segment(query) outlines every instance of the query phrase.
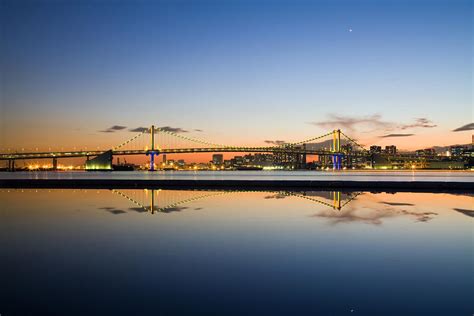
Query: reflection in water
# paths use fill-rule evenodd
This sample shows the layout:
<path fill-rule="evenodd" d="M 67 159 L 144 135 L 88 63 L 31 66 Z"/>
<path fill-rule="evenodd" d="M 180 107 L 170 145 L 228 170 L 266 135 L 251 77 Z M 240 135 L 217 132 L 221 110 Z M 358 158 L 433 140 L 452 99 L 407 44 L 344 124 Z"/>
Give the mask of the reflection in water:
<path fill-rule="evenodd" d="M 313 215 L 313 217 L 317 217 L 329 219 L 331 224 L 335 225 L 335 224 L 351 222 L 363 222 L 376 225 L 382 224 L 383 219 L 401 216 L 409 216 L 415 219 L 415 221 L 422 222 L 426 222 L 432 219 L 438 213 L 432 212 L 415 212 L 403 209 L 400 210 L 392 207 L 384 207 L 379 209 L 369 209 L 365 208 L 363 209 L 347 208 L 338 213 L 336 213 L 325 210 Z"/>
<path fill-rule="evenodd" d="M 74 314 L 91 315 L 157 315 L 350 315 L 470 315 L 474 309 L 472 302 L 472 268 L 473 264 L 472 223 L 472 195 L 417 193 L 386 193 L 322 191 L 238 191 L 182 190 L 5 190 L 0 190 L 0 246 L 2 250 L 0 300 L 0 314 L 5 315 L 67 315 Z"/>
<path fill-rule="evenodd" d="M 470 217 L 474 217 L 474 210 L 470 209 L 464 209 L 458 208 L 454 208 L 454 210 L 459 212 L 465 215 Z"/>
<path fill-rule="evenodd" d="M 129 209 L 139 212 L 149 212 L 153 214 L 156 212 L 165 213 L 180 212 L 191 207 L 184 206 L 203 199 L 211 199 L 214 197 L 226 194 L 238 194 L 256 192 L 269 193 L 263 197 L 268 200 L 273 199 L 298 198 L 311 203 L 326 206 L 310 217 L 315 217 L 328 219 L 330 224 L 334 225 L 339 223 L 360 222 L 377 225 L 382 224 L 383 219 L 401 216 L 407 216 L 413 218 L 417 222 L 427 222 L 434 218 L 438 213 L 429 211 L 415 211 L 416 207 L 415 203 L 378 201 L 384 206 L 375 208 L 363 208 L 353 207 L 349 204 L 356 199 L 363 192 L 319 191 L 301 191 L 297 192 L 291 191 L 252 191 L 230 190 L 223 191 L 193 190 L 186 191 L 160 190 L 151 189 L 149 190 L 133 190 L 129 193 L 122 190 L 112 190 L 112 192 L 126 199 L 132 203 L 141 206 Z M 469 212 L 457 209 L 456 210 L 471 217 Z M 115 214 L 121 214 L 123 211 L 116 210 L 111 212 Z M 201 206 L 193 209 L 198 210 L 202 209 Z M 149 201 L 148 205 L 145 203 Z"/>
<path fill-rule="evenodd" d="M 287 197 L 294 197 L 304 199 L 311 202 L 323 205 L 335 210 L 340 210 L 357 197 L 360 193 L 356 192 L 326 191 L 328 192 L 306 191 L 297 192 L 289 191 L 266 191 L 222 190 L 218 191 L 202 190 L 166 190 L 156 189 L 134 190 L 114 190 L 111 192 L 126 199 L 139 207 L 131 209 L 141 212 L 149 212 L 153 213 L 158 212 L 168 213 L 181 211 L 189 208 L 180 205 L 189 204 L 202 199 L 207 199 L 226 194 L 237 194 L 257 192 L 270 193 L 263 198 L 265 199 L 283 199 Z M 202 208 L 194 208 L 197 210 Z"/>

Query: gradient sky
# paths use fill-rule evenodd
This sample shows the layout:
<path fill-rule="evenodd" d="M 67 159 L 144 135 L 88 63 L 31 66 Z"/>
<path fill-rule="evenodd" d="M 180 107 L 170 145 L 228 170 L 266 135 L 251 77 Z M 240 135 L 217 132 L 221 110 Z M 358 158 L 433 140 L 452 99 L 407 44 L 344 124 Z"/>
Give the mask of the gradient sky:
<path fill-rule="evenodd" d="M 263 145 L 265 140 L 299 141 L 339 127 L 365 144 L 394 144 L 406 149 L 471 142 L 472 130 L 456 132 L 452 130 L 473 122 L 472 87 L 473 57 L 473 1 L 209 1 L 1 1 L 0 8 L 0 69 L 1 107 L 0 148 L 112 146 L 132 136 L 128 129 L 154 124 L 185 129 L 188 135 L 219 143 Z M 112 133 L 99 132 L 115 125 L 128 127 Z M 391 134 L 414 134 L 413 136 L 380 138 Z"/>

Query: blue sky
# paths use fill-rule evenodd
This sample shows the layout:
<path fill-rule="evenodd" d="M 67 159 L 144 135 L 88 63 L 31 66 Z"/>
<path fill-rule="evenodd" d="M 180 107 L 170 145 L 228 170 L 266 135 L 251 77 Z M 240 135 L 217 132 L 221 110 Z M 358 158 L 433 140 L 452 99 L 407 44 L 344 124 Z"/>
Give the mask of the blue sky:
<path fill-rule="evenodd" d="M 67 144 L 72 139 L 85 143 L 114 141 L 130 137 L 126 130 L 105 135 L 97 132 L 113 125 L 122 125 L 131 128 L 153 124 L 202 131 L 189 134 L 218 142 L 259 143 L 269 139 L 297 140 L 320 134 L 332 128 L 328 121 L 343 128 L 355 121 L 350 132 L 367 143 L 397 143 L 408 148 L 413 142 L 426 146 L 470 141 L 471 131 L 451 132 L 455 128 L 472 122 L 472 73 L 473 13 L 471 1 L 132 1 L 2 1 L 0 13 L 1 25 L 1 146 L 15 146 L 11 143 L 46 145 L 53 136 L 55 142 Z M 415 134 L 409 137 L 378 138 L 389 134 Z M 426 124 L 416 124 L 420 118 L 427 120 Z"/>

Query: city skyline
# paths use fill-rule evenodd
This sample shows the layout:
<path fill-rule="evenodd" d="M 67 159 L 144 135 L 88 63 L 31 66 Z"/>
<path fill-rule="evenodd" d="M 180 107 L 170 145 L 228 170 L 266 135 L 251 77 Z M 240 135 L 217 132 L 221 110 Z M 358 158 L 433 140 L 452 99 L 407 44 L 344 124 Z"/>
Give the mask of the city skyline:
<path fill-rule="evenodd" d="M 395 145 L 402 150 L 414 150 L 427 147 L 472 143 L 472 5 L 470 1 L 361 1 L 354 3 L 345 1 L 287 2 L 232 2 L 226 3 L 197 1 L 177 3 L 123 2 L 111 4 L 96 2 L 3 1 L 1 13 L 2 29 L 1 131 L 0 148 L 98 148 L 105 149 L 130 137 L 137 129 L 155 124 L 183 134 L 219 143 L 259 146 L 272 143 L 297 141 L 340 128 L 366 145 Z"/>

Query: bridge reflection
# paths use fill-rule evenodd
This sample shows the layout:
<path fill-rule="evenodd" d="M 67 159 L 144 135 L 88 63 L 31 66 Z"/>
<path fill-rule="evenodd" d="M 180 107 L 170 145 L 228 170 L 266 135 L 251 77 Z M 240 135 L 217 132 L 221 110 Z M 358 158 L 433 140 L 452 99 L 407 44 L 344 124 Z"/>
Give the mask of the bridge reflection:
<path fill-rule="evenodd" d="M 199 200 L 211 198 L 218 196 L 243 193 L 260 192 L 274 194 L 264 198 L 281 198 L 292 197 L 301 199 L 324 206 L 330 209 L 336 210 L 340 210 L 356 198 L 362 192 L 320 191 L 303 191 L 299 192 L 291 191 L 273 191 L 239 190 L 212 191 L 206 190 L 165 190 L 157 189 L 129 190 L 131 191 L 113 189 L 112 193 L 126 199 L 144 211 L 153 214 L 157 212 L 167 213 L 177 209 L 182 209 L 181 205 L 189 204 Z"/>

